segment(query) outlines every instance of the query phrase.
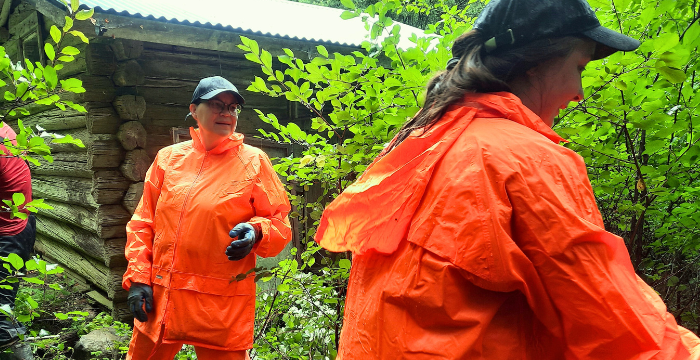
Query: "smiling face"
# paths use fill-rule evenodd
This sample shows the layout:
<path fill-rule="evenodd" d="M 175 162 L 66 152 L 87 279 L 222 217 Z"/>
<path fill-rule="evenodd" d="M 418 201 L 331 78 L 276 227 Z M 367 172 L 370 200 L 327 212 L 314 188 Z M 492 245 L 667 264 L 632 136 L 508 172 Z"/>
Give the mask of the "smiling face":
<path fill-rule="evenodd" d="M 217 145 L 235 131 L 237 123 L 237 115 L 226 110 L 227 106 L 222 112 L 214 111 L 207 101 L 218 101 L 226 105 L 236 103 L 236 97 L 231 92 L 223 92 L 213 98 L 208 100 L 204 100 L 199 104 L 190 104 L 190 111 L 193 117 L 197 122 L 203 142 L 208 151 Z"/>
<path fill-rule="evenodd" d="M 534 112 L 549 126 L 553 126 L 554 119 L 559 113 L 560 109 L 564 109 L 572 102 L 578 102 L 582 100 L 584 95 L 581 83 L 581 75 L 586 65 L 592 58 L 595 48 L 595 43 L 591 41 L 579 41 L 568 56 L 556 58 L 545 62 L 527 71 L 526 79 L 521 79 L 518 85 L 512 86 L 514 94 L 520 97 L 524 105 Z"/>

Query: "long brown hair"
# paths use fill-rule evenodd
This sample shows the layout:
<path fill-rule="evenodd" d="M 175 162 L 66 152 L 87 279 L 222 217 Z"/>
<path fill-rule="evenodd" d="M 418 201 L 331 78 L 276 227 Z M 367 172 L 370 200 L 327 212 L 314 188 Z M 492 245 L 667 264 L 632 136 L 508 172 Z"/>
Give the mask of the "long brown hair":
<path fill-rule="evenodd" d="M 459 59 L 456 64 L 437 74 L 428 83 L 424 108 L 410 120 L 405 123 L 399 131 L 395 139 L 384 153 L 388 152 L 408 137 L 413 130 L 420 129 L 428 129 L 440 119 L 450 105 L 462 98 L 464 94 L 469 92 L 478 93 L 505 91 L 511 91 L 508 83 L 539 64 L 552 59 L 569 55 L 582 39 L 577 37 L 566 37 L 538 40 L 513 49 L 497 50 L 488 54 L 484 48 L 485 39 L 482 34 L 474 29 L 458 37 L 453 46 L 452 52 L 454 57 Z"/>

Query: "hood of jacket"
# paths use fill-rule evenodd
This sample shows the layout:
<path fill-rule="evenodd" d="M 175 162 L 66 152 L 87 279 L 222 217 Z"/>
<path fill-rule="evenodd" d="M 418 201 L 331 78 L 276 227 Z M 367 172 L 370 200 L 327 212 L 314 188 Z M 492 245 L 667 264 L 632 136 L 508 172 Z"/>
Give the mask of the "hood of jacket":
<path fill-rule="evenodd" d="M 501 92 L 497 93 L 468 93 L 458 102 L 450 106 L 445 114 L 436 124 L 426 131 L 419 129 L 386 155 L 378 157 L 355 183 L 350 186 L 325 209 L 314 240 L 330 251 L 350 251 L 361 254 L 371 250 L 386 254 L 393 253 L 407 234 L 414 214 L 420 203 L 435 166 L 475 118 L 499 118 L 511 120 L 535 131 L 555 143 L 565 141 L 528 108 L 524 106 L 519 98 L 511 93 Z"/>

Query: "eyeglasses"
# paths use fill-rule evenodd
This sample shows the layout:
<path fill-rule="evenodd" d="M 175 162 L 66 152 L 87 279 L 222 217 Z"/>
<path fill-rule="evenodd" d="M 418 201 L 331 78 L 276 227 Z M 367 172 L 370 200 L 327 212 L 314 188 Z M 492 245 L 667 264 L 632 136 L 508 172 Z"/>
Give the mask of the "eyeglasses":
<path fill-rule="evenodd" d="M 234 103 L 226 104 L 218 100 L 206 100 L 208 107 L 214 112 L 220 114 L 224 113 L 224 109 L 227 109 L 229 113 L 237 116 L 241 112 L 242 108 L 240 104 Z"/>

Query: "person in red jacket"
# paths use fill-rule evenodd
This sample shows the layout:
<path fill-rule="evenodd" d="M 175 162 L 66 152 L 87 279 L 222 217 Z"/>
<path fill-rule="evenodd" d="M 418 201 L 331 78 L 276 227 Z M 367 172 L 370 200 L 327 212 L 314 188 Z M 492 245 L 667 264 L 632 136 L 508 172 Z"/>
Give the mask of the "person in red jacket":
<path fill-rule="evenodd" d="M 3 144 L 6 139 L 10 140 L 12 144 L 16 146 L 16 133 L 8 126 L 0 121 L 0 200 L 11 200 L 14 193 L 22 193 L 25 198 L 25 204 L 32 201 L 31 175 L 30 170 L 26 162 L 17 156 L 13 156 Z M 30 254 L 33 250 L 35 239 L 36 220 L 25 208 L 19 210 L 30 216 L 26 218 L 13 217 L 9 211 L 0 211 L 0 256 L 7 257 L 11 252 L 19 255 L 25 262 L 29 260 Z M 18 341 L 20 336 L 26 333 L 26 329 L 23 324 L 14 321 L 4 316 L 0 316 L 0 349 L 10 346 Z M 0 289 L 0 306 L 8 305 L 13 309 L 19 283 L 3 283 L 13 287 L 9 289 Z M 9 274 L 5 267 L 0 267 L 0 279 L 5 279 Z"/>
<path fill-rule="evenodd" d="M 160 150 L 146 176 L 142 198 L 127 226 L 126 258 L 129 262 L 122 286 L 129 291 L 128 304 L 136 320 L 127 359 L 173 359 L 184 343 L 193 345 L 199 359 L 248 359 L 247 350 L 252 348 L 255 304 L 255 285 L 253 276 L 237 282 L 235 277 L 255 267 L 256 255 L 266 257 L 277 255 L 291 239 L 291 229 L 288 216 L 290 205 L 284 188 L 264 151 L 243 143 L 243 135 L 235 132 L 238 114 L 244 101 L 233 84 L 220 76 L 201 79 L 194 92 L 189 114 L 197 121 L 198 129 L 190 129 L 192 140 L 170 146 Z"/>
<path fill-rule="evenodd" d="M 640 42 L 601 26 L 586 0 L 491 0 L 477 19 L 473 29 L 456 40 L 446 70 L 429 81 L 424 108 L 400 129 L 396 137 L 360 178 L 328 206 L 322 217 L 315 240 L 331 251 L 353 251 L 353 258 L 338 359 L 700 359 L 700 339 L 677 324 L 656 292 L 636 275 L 623 240 L 605 230 L 581 156 L 557 143 L 564 141 L 551 128 L 560 109 L 584 98 L 580 74 L 589 61 L 598 60 L 616 51 L 633 51 Z"/>

